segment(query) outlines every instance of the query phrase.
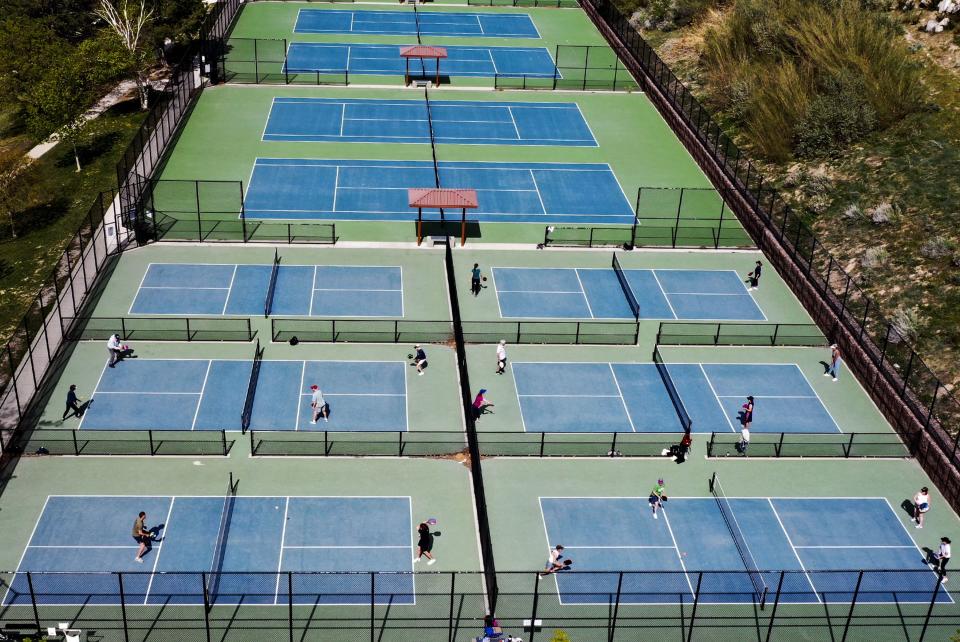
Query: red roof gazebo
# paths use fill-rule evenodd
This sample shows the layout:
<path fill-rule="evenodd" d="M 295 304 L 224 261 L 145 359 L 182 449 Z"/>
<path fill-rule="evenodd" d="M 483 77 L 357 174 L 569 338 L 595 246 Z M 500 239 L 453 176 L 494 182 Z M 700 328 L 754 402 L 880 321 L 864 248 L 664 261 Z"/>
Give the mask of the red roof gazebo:
<path fill-rule="evenodd" d="M 405 85 L 409 85 L 411 81 L 409 63 L 411 58 L 428 59 L 432 59 L 436 60 L 436 73 L 435 84 L 439 86 L 440 80 L 440 60 L 448 57 L 447 51 L 445 47 L 437 47 L 422 45 L 412 45 L 400 47 L 400 56 L 405 59 Z"/>
<path fill-rule="evenodd" d="M 416 207 L 418 211 L 417 222 L 417 233 L 418 245 L 422 242 L 423 234 L 423 208 L 440 209 L 442 222 L 443 220 L 443 209 L 461 209 L 462 213 L 461 220 L 461 246 L 465 244 L 466 238 L 466 210 L 478 208 L 478 202 L 476 190 L 470 189 L 419 188 L 410 188 L 408 192 L 408 201 L 411 208 Z"/>

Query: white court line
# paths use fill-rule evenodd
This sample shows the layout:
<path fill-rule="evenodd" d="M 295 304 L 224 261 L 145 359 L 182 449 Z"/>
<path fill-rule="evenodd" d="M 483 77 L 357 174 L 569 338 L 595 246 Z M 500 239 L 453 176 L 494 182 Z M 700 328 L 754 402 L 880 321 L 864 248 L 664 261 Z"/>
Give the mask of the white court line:
<path fill-rule="evenodd" d="M 554 398 L 612 398 L 623 399 L 621 394 L 614 395 L 588 394 L 518 394 L 518 397 L 531 397 Z"/>
<path fill-rule="evenodd" d="M 196 422 L 202 402 L 205 389 L 213 361 L 214 360 L 210 360 L 207 367 L 197 401 L 197 404 L 190 430 L 194 431 Z"/>
<path fill-rule="evenodd" d="M 290 548 L 285 546 L 285 537 L 288 520 L 288 515 L 290 499 L 288 495 L 285 501 L 285 505 L 283 517 L 283 522 L 281 536 L 278 559 L 277 574 L 275 586 L 275 594 L 274 605 L 278 604 L 279 596 L 279 588 L 282 571 L 283 555 L 285 548 Z"/>
<path fill-rule="evenodd" d="M 576 277 L 581 289 L 580 293 L 588 309 L 591 318 L 596 318 L 594 315 L 587 296 L 578 271 L 574 270 Z"/>
<path fill-rule="evenodd" d="M 696 595 L 696 591 L 694 589 L 686 568 L 681 551 L 679 549 L 676 538 L 669 521 L 666 508 L 661 505 L 661 510 L 671 538 L 673 542 L 673 547 L 676 553 L 682 570 L 683 570 L 691 595 Z"/>
<path fill-rule="evenodd" d="M 542 211 L 542 212 L 545 217 L 548 213 L 543 200 L 533 169 L 529 169 L 530 177 L 537 195 Z M 518 140 L 519 138 L 519 130 L 518 132 Z"/>
<path fill-rule="evenodd" d="M 147 605 L 153 581 L 157 573 L 157 567 L 160 555 L 164 544 L 167 538 L 167 534 L 173 507 L 176 497 L 171 497 L 167 515 L 164 522 L 163 537 L 158 544 L 154 558 L 154 563 L 150 573 L 150 578 L 145 592 L 143 605 Z"/>
<path fill-rule="evenodd" d="M 638 432 L 634 424 L 630 413 L 614 370 L 612 364 L 608 362 L 607 364 L 611 375 L 616 386 L 619 396 L 632 431 L 635 433 Z"/>
<path fill-rule="evenodd" d="M 311 287 L 310 303 L 308 309 L 308 316 L 312 317 L 313 315 L 314 303 L 317 289 L 316 288 L 316 281 L 318 269 L 318 266 L 314 266 L 313 271 Z"/>
<path fill-rule="evenodd" d="M 796 549 L 880 549 L 903 548 L 908 548 L 915 549 L 916 545 L 834 545 L 830 546 L 820 545 L 792 545 Z"/>
<path fill-rule="evenodd" d="M 720 402 L 720 399 L 713 385 L 702 364 L 698 364 L 704 378 L 707 382 L 720 410 L 731 429 L 732 433 L 736 433 L 737 431 L 733 425 L 723 406 Z"/>
<path fill-rule="evenodd" d="M 788 543 L 791 547 L 792 551 L 800 566 L 808 583 L 817 599 L 818 603 L 822 603 L 822 600 L 802 560 L 796 550 L 797 548 L 794 544 L 773 503 L 772 499 L 768 497 L 767 501 L 770 506 L 772 511 L 778 522 Z"/>
<path fill-rule="evenodd" d="M 98 392 L 103 376 L 107 369 L 109 364 L 109 360 L 107 360 L 102 367 L 101 372 L 94 387 L 91 391 L 88 397 L 88 411 L 89 409 L 89 404 Z M 76 430 L 81 430 L 84 422 L 89 413 L 88 412 L 84 412 L 80 419 Z"/>
<path fill-rule="evenodd" d="M 752 395 L 758 399 L 816 399 L 816 395 Z M 745 398 L 746 395 L 717 395 L 718 398 Z M 706 364 L 710 366 L 714 364 Z"/>
<path fill-rule="evenodd" d="M 96 395 L 132 395 L 149 396 L 153 395 L 158 396 L 166 395 L 183 396 L 199 396 L 200 392 L 179 392 L 157 391 L 98 391 Z"/>
<path fill-rule="evenodd" d="M 181 290 L 225 290 L 229 291 L 232 287 L 219 287 L 197 286 L 142 286 L 139 290 L 162 290 L 166 289 Z"/>
<path fill-rule="evenodd" d="M 337 211 L 336 205 L 339 187 L 339 178 L 340 168 L 338 165 L 335 170 L 335 176 L 333 193 L 333 197 L 331 209 L 334 213 Z M 342 128 L 342 120 L 341 122 L 341 130 Z M 342 130 L 341 135 L 342 137 Z"/>
<path fill-rule="evenodd" d="M 681 319 L 674 309 L 667 293 L 664 289 L 658 277 L 657 278 L 656 270 L 650 270 L 660 290 L 665 302 L 667 303 L 672 315 L 675 320 L 681 320 Z M 633 288 L 632 283 L 631 285 L 631 291 Z"/>
<path fill-rule="evenodd" d="M 410 545 L 283 545 L 283 548 L 292 550 L 297 549 L 379 549 L 386 548 L 390 549 L 394 548 L 405 549 L 409 549 Z"/>
<path fill-rule="evenodd" d="M 305 369 L 307 361 L 305 359 L 302 363 L 298 400 L 295 417 L 296 417 L 295 422 L 294 431 L 300 431 L 300 418 L 301 414 L 300 409 L 300 404 L 304 395 L 305 385 Z M 312 399 L 312 393 L 310 395 Z M 312 415 L 312 408 L 311 413 Z"/>

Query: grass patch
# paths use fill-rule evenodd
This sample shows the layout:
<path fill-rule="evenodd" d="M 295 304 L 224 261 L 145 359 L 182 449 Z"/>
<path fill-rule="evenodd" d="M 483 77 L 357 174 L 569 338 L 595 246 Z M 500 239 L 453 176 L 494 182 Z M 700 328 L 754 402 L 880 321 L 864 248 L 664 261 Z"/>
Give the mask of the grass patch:
<path fill-rule="evenodd" d="M 0 242 L 0 334 L 5 344 L 36 294 L 41 284 L 49 275 L 69 240 L 76 231 L 98 193 L 116 186 L 115 166 L 145 116 L 133 99 L 116 105 L 98 118 L 98 134 L 80 150 L 83 172 L 75 172 L 72 149 L 65 145 L 59 145 L 33 163 L 29 170 L 30 190 L 23 209 L 16 217 L 20 225 L 17 238 L 10 238 L 7 230 Z M 21 145 L 28 149 L 33 142 L 17 132 L 12 112 L 1 111 L 0 123 L 6 136 L 0 145 Z"/>
<path fill-rule="evenodd" d="M 759 6 L 757 0 L 737 0 L 718 12 L 707 12 L 696 25 L 666 33 L 650 32 L 652 42 L 696 96 L 713 108 L 718 121 L 815 230 L 819 239 L 878 305 L 886 319 L 909 318 L 917 351 L 951 389 L 960 383 L 960 136 L 960 57 L 952 46 L 955 33 L 927 34 L 919 32 L 931 12 L 872 11 L 873 33 L 837 40 L 822 23 L 823 9 L 801 1 L 803 12 L 795 20 L 762 20 L 768 8 L 794 5 L 794 0 Z M 797 127 L 805 118 L 820 119 L 817 128 L 808 120 L 809 138 L 797 137 Z M 792 29 L 801 24 L 821 24 L 821 28 L 800 38 Z M 748 22 L 732 16 L 747 9 L 761 11 Z M 865 41 L 875 53 L 849 58 Z M 866 11 L 851 12 L 860 29 Z M 801 60 L 817 61 L 817 70 L 805 69 Z M 854 136 L 835 136 L 836 131 L 856 131 Z M 840 23 L 837 33 L 845 33 L 850 25 Z M 819 125 L 840 123 L 840 130 Z M 716 43 L 726 29 L 723 47 Z"/>

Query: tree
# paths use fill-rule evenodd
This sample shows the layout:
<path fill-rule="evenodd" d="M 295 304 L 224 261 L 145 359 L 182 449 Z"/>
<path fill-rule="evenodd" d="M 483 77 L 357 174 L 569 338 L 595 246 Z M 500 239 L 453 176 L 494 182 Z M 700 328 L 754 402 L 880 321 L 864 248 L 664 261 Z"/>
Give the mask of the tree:
<path fill-rule="evenodd" d="M 550 642 L 571 642 L 569 637 L 567 633 L 561 630 L 555 630 L 552 638 Z"/>
<path fill-rule="evenodd" d="M 54 133 L 60 141 L 72 145 L 77 171 L 82 171 L 77 146 L 84 138 L 88 122 L 83 116 L 89 105 L 90 88 L 83 74 L 79 73 L 72 60 L 66 60 L 52 67 L 41 81 L 32 86 L 26 100 L 27 126 L 31 133 L 39 140 L 45 139 Z"/>
<path fill-rule="evenodd" d="M 105 21 L 114 34 L 118 37 L 122 46 L 126 53 L 126 68 L 135 76 L 142 110 L 148 108 L 150 53 L 144 31 L 153 18 L 154 7 L 147 8 L 145 0 L 139 0 L 139 4 L 125 0 L 117 0 L 118 4 L 114 5 L 114 0 L 100 0 L 100 5 L 94 13 Z"/>
<path fill-rule="evenodd" d="M 23 209 L 24 203 L 27 199 L 28 195 L 29 182 L 27 178 L 27 170 L 32 162 L 29 158 L 21 154 L 17 149 L 11 154 L 7 154 L 5 158 L 0 158 L 0 212 L 8 220 L 11 238 L 17 238 L 15 214 Z"/>

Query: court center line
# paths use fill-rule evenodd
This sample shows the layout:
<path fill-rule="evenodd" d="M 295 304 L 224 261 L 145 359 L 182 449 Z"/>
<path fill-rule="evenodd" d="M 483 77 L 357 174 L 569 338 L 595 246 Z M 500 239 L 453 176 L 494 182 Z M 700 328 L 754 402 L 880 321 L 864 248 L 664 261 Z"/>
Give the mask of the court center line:
<path fill-rule="evenodd" d="M 594 395 L 588 394 L 522 394 L 518 393 L 517 397 L 533 397 L 556 398 L 614 398 L 621 399 L 622 395 L 602 395 L 598 394 Z"/>
<path fill-rule="evenodd" d="M 696 596 L 696 592 L 694 589 L 686 568 L 681 551 L 679 549 L 674 533 L 670 524 L 666 508 L 661 506 L 661 512 L 673 543 L 673 547 L 678 557 L 679 562 L 682 569 L 692 596 Z"/>
<path fill-rule="evenodd" d="M 508 106 L 507 111 L 510 116 L 511 122 L 514 129 L 516 133 L 516 141 L 522 141 L 522 137 L 519 131 L 519 129 L 512 110 L 512 107 Z M 542 206 L 542 199 L 541 204 Z"/>
<path fill-rule="evenodd" d="M 232 279 L 231 281 L 231 286 L 225 287 L 197 286 L 142 286 L 140 290 L 164 289 L 183 290 L 225 290 L 229 291 L 232 285 Z"/>
<path fill-rule="evenodd" d="M 302 397 L 306 395 L 304 394 L 305 386 L 305 369 L 307 361 L 302 362 L 299 392 L 295 412 L 295 424 L 294 431 L 300 431 L 300 403 L 302 403 Z M 313 418 L 313 409 L 311 409 L 311 421 Z"/>
<path fill-rule="evenodd" d="M 225 315 L 226 313 L 227 306 L 231 297 L 235 278 L 238 269 L 238 265 L 234 265 L 234 268 L 231 277 L 230 283 L 227 289 L 228 293 L 226 297 L 222 308 L 221 315 Z"/>
<path fill-rule="evenodd" d="M 607 364 L 614 382 L 617 388 L 618 393 L 632 431 L 635 433 L 638 432 L 632 420 L 629 409 L 624 398 L 612 364 L 608 362 Z"/>
<path fill-rule="evenodd" d="M 797 552 L 792 540 L 779 515 L 771 498 L 768 497 L 767 500 L 775 517 L 776 518 L 791 549 L 803 572 L 804 576 L 811 588 L 818 602 L 822 604 L 822 600 L 806 568 Z"/>
<path fill-rule="evenodd" d="M 720 410 L 727 422 L 730 428 L 732 433 L 736 433 L 737 431 L 733 425 L 731 420 L 722 404 L 718 395 L 711 381 L 704 368 L 702 363 L 699 363 L 699 367 L 711 391 Z"/>
<path fill-rule="evenodd" d="M 676 546 L 672 545 L 630 545 L 616 546 L 612 545 L 608 546 L 593 545 L 585 546 L 570 545 L 565 547 L 565 549 L 583 549 L 587 550 L 598 549 L 614 549 L 669 549 L 676 550 Z"/>
<path fill-rule="evenodd" d="M 176 392 L 154 391 L 98 391 L 96 395 L 142 395 L 140 396 L 163 395 L 198 396 L 200 392 Z"/>
<path fill-rule="evenodd" d="M 915 549 L 916 545 L 836 545 L 832 546 L 820 545 L 794 545 L 794 549 L 879 549 L 906 548 Z"/>
<path fill-rule="evenodd" d="M 195 430 L 195 426 L 196 422 L 202 402 L 205 389 L 213 361 L 211 359 L 208 363 L 204 378 L 202 384 L 197 403 L 191 426 L 191 431 Z"/>
<path fill-rule="evenodd" d="M 662 285 L 656 273 L 655 269 L 650 270 L 650 271 L 656 282 L 661 292 L 665 301 L 666 301 L 675 320 L 681 320 L 681 317 L 678 315 L 673 307 L 668 294 Z M 633 288 L 632 283 L 631 285 L 631 291 Z"/>
<path fill-rule="evenodd" d="M 578 270 L 574 270 L 574 272 L 581 290 L 580 292 L 588 309 L 591 318 L 596 318 L 594 315 L 587 296 L 585 292 L 585 289 L 580 278 Z"/>
<path fill-rule="evenodd" d="M 751 395 L 755 398 L 760 399 L 817 399 L 817 397 L 813 395 Z M 746 395 L 717 395 L 718 398 L 745 398 Z"/>
<path fill-rule="evenodd" d="M 283 545 L 283 548 L 288 549 L 410 549 L 409 545 Z"/>
<path fill-rule="evenodd" d="M 335 177 L 333 189 L 333 199 L 332 204 L 331 211 L 336 212 L 337 210 L 336 205 L 338 193 L 339 185 L 339 180 L 340 166 L 337 166 L 335 170 Z M 342 120 L 341 122 L 341 129 L 342 127 Z M 342 138 L 342 131 L 341 136 Z"/>
<path fill-rule="evenodd" d="M 531 167 L 528 171 L 539 201 L 542 211 L 543 215 L 548 215 L 547 208 L 546 208 L 537 182 L 536 177 L 532 168 Z M 519 138 L 519 131 L 518 136 Z"/>
<path fill-rule="evenodd" d="M 313 266 L 313 273 L 311 287 L 310 302 L 307 315 L 311 317 L 315 315 L 313 313 L 316 289 L 316 284 L 317 274 L 319 266 Z"/>
<path fill-rule="evenodd" d="M 290 498 L 288 495 L 285 501 L 285 505 L 283 517 L 283 523 L 282 528 L 277 570 L 277 576 L 275 586 L 275 592 L 274 605 L 278 604 L 280 580 L 282 573 L 283 553 L 285 549 L 285 536 L 288 519 L 288 514 Z"/>
<path fill-rule="evenodd" d="M 155 554 L 153 567 L 150 573 L 150 578 L 144 596 L 144 606 L 148 603 L 153 581 L 156 575 L 156 571 L 160 555 L 163 549 L 163 545 L 166 540 L 173 507 L 176 497 L 171 497 L 167 515 L 164 523 L 163 536 L 162 540 L 158 543 L 157 549 Z"/>

